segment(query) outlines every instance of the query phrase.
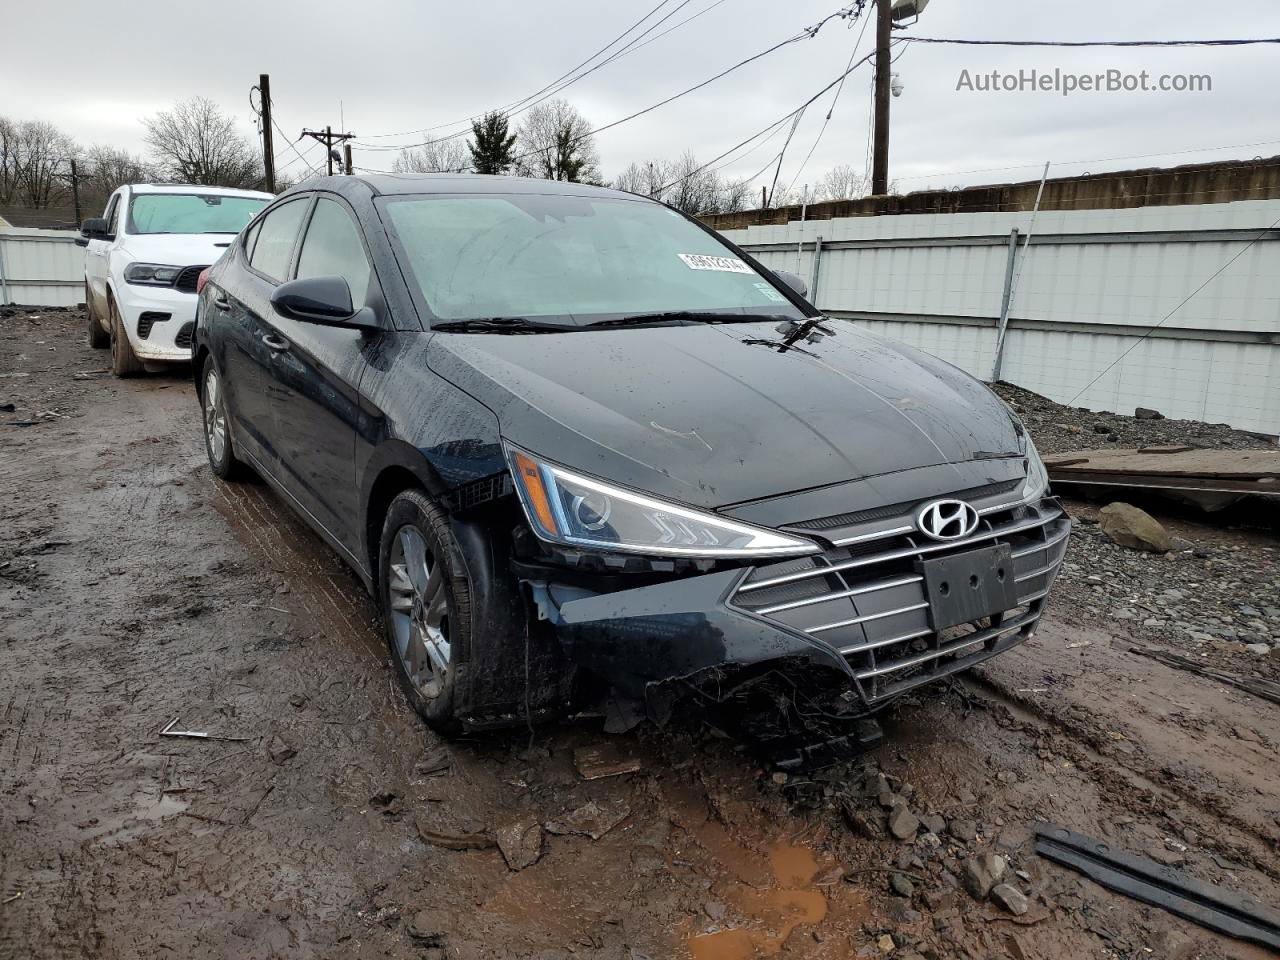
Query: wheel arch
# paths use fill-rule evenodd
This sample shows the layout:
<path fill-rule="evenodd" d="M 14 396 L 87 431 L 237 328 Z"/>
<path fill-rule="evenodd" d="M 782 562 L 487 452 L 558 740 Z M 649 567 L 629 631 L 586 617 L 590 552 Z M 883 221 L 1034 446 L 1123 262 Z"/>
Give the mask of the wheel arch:
<path fill-rule="evenodd" d="M 364 506 L 362 532 L 362 559 L 366 564 L 372 582 L 376 584 L 378 575 L 379 549 L 383 522 L 391 503 L 398 494 L 409 489 L 419 489 L 434 499 L 439 499 L 445 491 L 445 485 L 436 471 L 421 451 L 402 441 L 390 440 L 378 447 L 366 466 L 361 502 Z"/>

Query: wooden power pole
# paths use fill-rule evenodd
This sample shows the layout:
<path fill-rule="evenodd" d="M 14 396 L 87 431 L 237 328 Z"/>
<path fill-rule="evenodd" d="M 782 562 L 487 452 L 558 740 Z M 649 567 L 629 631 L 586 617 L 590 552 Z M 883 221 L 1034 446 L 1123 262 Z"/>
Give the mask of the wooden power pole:
<path fill-rule="evenodd" d="M 264 73 L 260 75 L 259 88 L 262 129 L 263 155 L 266 192 L 276 193 L 276 187 L 273 144 L 273 137 L 269 75 Z"/>
<path fill-rule="evenodd" d="M 877 17 L 874 98 L 874 132 L 871 194 L 883 195 L 888 193 L 888 168 L 891 80 L 890 42 L 892 23 L 892 0 L 877 0 Z"/>
<path fill-rule="evenodd" d="M 322 131 L 302 130 L 302 136 L 313 138 L 324 145 L 326 153 L 327 175 L 332 176 L 333 172 L 334 144 L 339 143 L 345 143 L 356 136 L 353 132 L 333 133 L 330 125 Z"/>

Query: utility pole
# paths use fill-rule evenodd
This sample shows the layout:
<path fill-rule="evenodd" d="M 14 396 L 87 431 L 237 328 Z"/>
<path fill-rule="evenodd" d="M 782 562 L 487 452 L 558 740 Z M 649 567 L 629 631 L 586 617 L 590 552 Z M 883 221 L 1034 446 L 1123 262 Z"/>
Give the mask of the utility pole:
<path fill-rule="evenodd" d="M 81 181 L 90 179 L 90 174 L 80 174 L 76 158 L 69 158 L 69 174 L 54 174 L 60 179 L 66 180 L 71 185 L 75 221 L 77 228 L 82 221 L 82 212 L 79 185 Z"/>
<path fill-rule="evenodd" d="M 344 162 L 346 175 L 350 176 L 353 175 L 353 169 L 352 148 L 350 142 L 344 142 Z"/>
<path fill-rule="evenodd" d="M 327 126 L 323 131 L 303 130 L 301 135 L 305 137 L 311 137 L 324 145 L 326 153 L 327 175 L 333 176 L 334 143 L 341 143 L 345 145 L 348 140 L 352 139 L 357 135 L 352 132 L 333 133 L 331 126 Z"/>
<path fill-rule="evenodd" d="M 80 195 L 79 188 L 79 184 L 81 177 L 78 171 L 77 161 L 73 157 L 70 161 L 70 180 L 73 196 L 74 217 L 77 227 L 82 221 Z"/>
<path fill-rule="evenodd" d="M 877 8 L 876 50 L 874 88 L 875 107 L 874 112 L 874 137 L 871 194 L 876 195 L 888 194 L 888 164 L 891 80 L 890 36 L 893 21 L 892 0 L 876 0 Z"/>
<path fill-rule="evenodd" d="M 276 187 L 273 144 L 273 128 L 271 112 L 271 101 L 269 79 L 269 74 L 260 74 L 259 88 L 260 102 L 260 111 L 262 123 L 263 156 L 265 176 L 265 187 L 267 192 L 276 193 Z"/>

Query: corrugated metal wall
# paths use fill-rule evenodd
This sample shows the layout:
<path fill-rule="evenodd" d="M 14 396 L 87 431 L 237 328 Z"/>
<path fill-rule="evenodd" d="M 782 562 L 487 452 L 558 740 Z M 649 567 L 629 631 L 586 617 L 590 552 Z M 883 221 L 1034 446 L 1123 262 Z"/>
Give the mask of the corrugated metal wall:
<path fill-rule="evenodd" d="M 1064 403 L 1131 413 L 1136 406 L 1154 407 L 1168 416 L 1217 422 L 1273 434 L 1280 429 L 1280 199 L 1229 203 L 1039 213 L 1029 249 L 1020 252 L 1021 274 L 1012 309 L 1001 377 Z M 768 265 L 813 277 L 815 240 L 822 238 L 817 285 L 810 298 L 825 311 L 918 346 L 986 379 L 991 375 L 1011 230 L 1017 228 L 1023 242 L 1031 225 L 1031 212 L 860 217 L 751 227 L 724 233 Z"/>
<path fill-rule="evenodd" d="M 46 306 L 73 306 L 83 301 L 84 249 L 75 245 L 76 231 L 9 228 L 0 228 L 0 304 L 11 303 Z"/>

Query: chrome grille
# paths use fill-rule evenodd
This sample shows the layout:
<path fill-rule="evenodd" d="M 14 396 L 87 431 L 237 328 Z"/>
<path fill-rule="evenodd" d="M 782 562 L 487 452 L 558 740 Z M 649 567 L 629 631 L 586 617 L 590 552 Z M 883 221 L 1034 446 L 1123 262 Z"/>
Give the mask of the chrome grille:
<path fill-rule="evenodd" d="M 1009 505 L 984 511 L 979 531 L 959 542 L 939 543 L 926 540 L 917 533 L 891 535 L 810 557 L 754 568 L 739 585 L 730 602 L 736 608 L 833 646 L 849 662 L 864 701 L 872 707 L 910 688 L 968 667 L 1015 645 L 1030 635 L 1041 613 L 1045 597 L 1064 556 L 1071 523 L 1056 500 L 1046 499 L 1034 504 Z M 934 628 L 923 576 L 917 571 L 916 561 L 997 543 L 1010 545 L 1018 597 L 1017 607 L 977 622 L 939 632 Z"/>

